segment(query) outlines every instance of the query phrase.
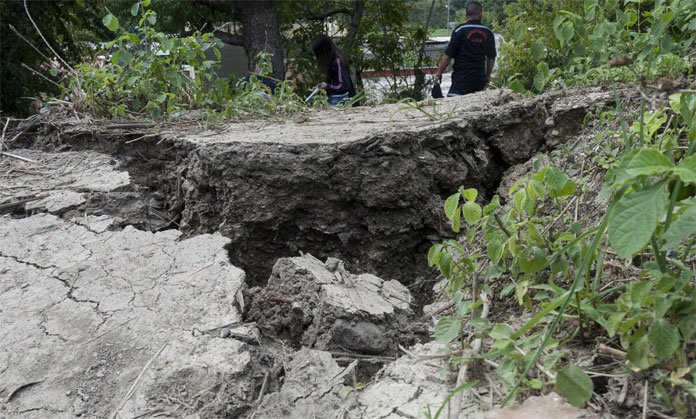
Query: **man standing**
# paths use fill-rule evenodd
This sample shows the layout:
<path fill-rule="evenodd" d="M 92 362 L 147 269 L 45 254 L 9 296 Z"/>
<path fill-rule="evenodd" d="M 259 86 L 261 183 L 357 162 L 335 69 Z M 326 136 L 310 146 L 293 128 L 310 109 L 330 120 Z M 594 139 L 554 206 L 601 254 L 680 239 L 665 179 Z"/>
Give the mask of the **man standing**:
<path fill-rule="evenodd" d="M 443 73 L 453 58 L 454 60 L 452 79 L 452 84 L 447 96 L 457 96 L 480 91 L 489 83 L 492 70 L 495 62 L 496 52 L 494 34 L 488 27 L 482 24 L 483 10 L 481 3 L 477 1 L 469 1 L 466 6 L 467 22 L 457 27 L 453 32 L 449 43 L 444 53 L 434 80 L 436 84 L 440 84 Z"/>

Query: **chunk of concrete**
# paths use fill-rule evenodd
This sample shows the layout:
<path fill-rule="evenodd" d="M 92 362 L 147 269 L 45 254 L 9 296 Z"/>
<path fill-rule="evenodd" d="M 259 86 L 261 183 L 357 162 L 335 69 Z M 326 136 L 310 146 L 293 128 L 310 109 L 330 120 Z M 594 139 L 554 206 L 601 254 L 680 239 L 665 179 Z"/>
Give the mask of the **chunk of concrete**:
<path fill-rule="evenodd" d="M 345 269 L 342 261 L 330 257 L 325 263 L 308 254 L 299 257 L 285 258 L 277 260 L 266 288 L 253 290 L 248 317 L 257 322 L 261 330 L 267 334 L 288 338 L 298 345 L 330 350 L 349 350 L 366 354 L 380 354 L 389 349 L 395 350 L 401 339 L 407 339 L 407 318 L 411 313 L 410 305 L 412 298 L 407 288 L 395 280 L 385 281 L 373 275 L 367 274 L 354 275 Z"/>

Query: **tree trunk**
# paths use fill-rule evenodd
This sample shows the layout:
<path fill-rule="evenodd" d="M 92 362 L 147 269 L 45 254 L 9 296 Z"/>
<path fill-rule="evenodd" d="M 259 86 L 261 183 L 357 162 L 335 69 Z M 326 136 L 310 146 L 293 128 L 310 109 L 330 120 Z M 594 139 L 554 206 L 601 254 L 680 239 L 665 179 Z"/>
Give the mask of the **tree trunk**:
<path fill-rule="evenodd" d="M 356 59 L 354 55 L 357 48 L 358 47 L 357 42 L 360 31 L 360 24 L 364 13 L 365 5 L 365 0 L 356 0 L 351 16 L 351 23 L 346 36 L 346 47 L 349 54 L 353 55 L 351 68 L 354 72 L 353 80 L 355 81 L 355 87 L 359 90 L 364 90 L 364 85 L 361 73 L 362 69 L 359 64 L 360 60 Z"/>
<path fill-rule="evenodd" d="M 244 47 L 249 59 L 249 71 L 254 73 L 257 69 L 257 54 L 261 52 L 272 53 L 273 77 L 283 81 L 285 74 L 285 58 L 276 5 L 276 0 L 255 0 L 253 1 L 236 1 L 235 6 L 237 10 L 239 19 L 243 28 Z"/>
<path fill-rule="evenodd" d="M 415 99 L 420 101 L 423 97 L 423 89 L 425 85 L 425 76 L 421 68 L 425 55 L 425 43 L 428 38 L 428 33 L 430 22 L 434 8 L 435 0 L 432 0 L 431 4 L 424 28 L 424 38 L 418 52 L 418 57 L 414 69 L 415 79 L 413 93 Z"/>

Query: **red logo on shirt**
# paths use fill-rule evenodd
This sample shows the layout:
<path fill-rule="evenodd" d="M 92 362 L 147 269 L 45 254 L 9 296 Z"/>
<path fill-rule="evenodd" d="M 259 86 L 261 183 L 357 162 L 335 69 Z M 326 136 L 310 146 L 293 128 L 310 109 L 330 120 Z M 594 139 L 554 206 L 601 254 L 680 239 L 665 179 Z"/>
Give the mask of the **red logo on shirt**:
<path fill-rule="evenodd" d="M 473 29 L 467 33 L 467 38 L 470 42 L 477 43 L 482 43 L 487 40 L 487 35 L 483 30 L 479 29 Z"/>

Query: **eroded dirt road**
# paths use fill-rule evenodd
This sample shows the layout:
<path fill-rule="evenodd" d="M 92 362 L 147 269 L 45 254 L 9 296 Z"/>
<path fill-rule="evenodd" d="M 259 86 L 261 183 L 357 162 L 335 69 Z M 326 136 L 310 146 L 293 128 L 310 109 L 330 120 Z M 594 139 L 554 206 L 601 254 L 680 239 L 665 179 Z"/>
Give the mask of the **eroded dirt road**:
<path fill-rule="evenodd" d="M 430 243 L 448 232 L 440 211 L 443 198 L 463 184 L 492 194 L 505 170 L 530 158 L 537 150 L 555 145 L 581 123 L 584 114 L 612 103 L 612 94 L 598 91 L 568 92 L 522 100 L 500 90 L 418 106 L 389 105 L 375 109 L 328 110 L 281 123 L 235 124 L 216 131 L 132 130 L 96 126 L 88 121 L 63 121 L 58 138 L 50 129 L 26 136 L 23 145 L 0 157 L 0 418 L 193 416 L 198 417 L 420 417 L 426 408 L 436 411 L 453 386 L 435 359 L 445 349 L 428 341 L 431 323 L 421 320 L 420 305 L 433 297 L 425 282 L 424 256 Z M 476 399 L 463 402 L 463 417 L 483 416 Z M 360 380 L 372 380 L 364 390 L 357 392 Z"/>

